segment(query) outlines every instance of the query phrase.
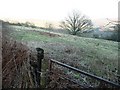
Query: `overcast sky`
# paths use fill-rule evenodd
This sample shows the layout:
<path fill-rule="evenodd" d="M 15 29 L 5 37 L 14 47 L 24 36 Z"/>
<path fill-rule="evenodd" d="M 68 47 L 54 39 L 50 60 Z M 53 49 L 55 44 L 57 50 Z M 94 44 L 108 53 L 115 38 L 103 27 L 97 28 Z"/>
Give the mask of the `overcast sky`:
<path fill-rule="evenodd" d="M 62 19 L 68 15 L 72 10 L 78 10 L 82 13 L 86 15 L 92 19 L 107 18 L 117 18 L 118 16 L 118 1 L 120 0 L 0 0 L 0 18 L 10 18 L 15 19 L 13 18 L 24 19 L 34 19 L 51 20 L 56 20 L 58 21 Z"/>

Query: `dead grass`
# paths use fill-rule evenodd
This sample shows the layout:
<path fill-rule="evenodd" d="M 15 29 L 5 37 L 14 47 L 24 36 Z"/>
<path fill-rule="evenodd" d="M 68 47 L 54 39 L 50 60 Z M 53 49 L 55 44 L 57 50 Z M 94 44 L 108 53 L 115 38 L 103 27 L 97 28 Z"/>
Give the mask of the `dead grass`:
<path fill-rule="evenodd" d="M 3 57 L 2 64 L 2 70 L 3 76 L 2 74 L 3 78 L 3 87 L 9 87 L 14 86 L 13 82 L 15 78 L 17 75 L 18 73 L 19 75 L 19 71 L 23 64 L 23 61 L 27 61 L 28 57 L 28 50 L 26 46 L 22 45 L 22 44 L 15 41 L 11 41 L 13 40 L 9 41 L 8 39 L 4 39 L 6 40 L 3 40 L 2 57 Z"/>
<path fill-rule="evenodd" d="M 26 46 L 21 43 L 14 40 L 10 38 L 8 34 L 9 34 L 9 31 L 8 31 L 4 29 L 3 31 L 2 44 L 2 88 L 25 88 L 34 87 L 34 85 L 33 85 L 31 80 L 29 67 L 30 67 L 29 64 L 29 59 L 30 51 L 27 46 Z"/>

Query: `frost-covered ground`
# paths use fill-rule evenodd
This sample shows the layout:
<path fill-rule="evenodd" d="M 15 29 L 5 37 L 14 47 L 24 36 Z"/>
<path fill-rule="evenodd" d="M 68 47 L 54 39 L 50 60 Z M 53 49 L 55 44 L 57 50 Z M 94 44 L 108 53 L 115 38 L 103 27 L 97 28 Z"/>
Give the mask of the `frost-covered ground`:
<path fill-rule="evenodd" d="M 45 57 L 47 57 L 49 59 L 55 59 L 57 60 L 73 66 L 81 69 L 88 72 L 93 73 L 99 76 L 102 76 L 107 79 L 117 80 L 117 77 L 116 77 L 118 69 L 118 43 L 116 42 L 106 40 L 98 39 L 86 38 L 69 35 L 56 33 L 47 31 L 46 30 L 29 28 L 14 26 L 10 26 L 9 28 L 11 37 L 25 44 L 30 48 L 32 49 L 38 47 L 43 48 L 45 51 Z"/>

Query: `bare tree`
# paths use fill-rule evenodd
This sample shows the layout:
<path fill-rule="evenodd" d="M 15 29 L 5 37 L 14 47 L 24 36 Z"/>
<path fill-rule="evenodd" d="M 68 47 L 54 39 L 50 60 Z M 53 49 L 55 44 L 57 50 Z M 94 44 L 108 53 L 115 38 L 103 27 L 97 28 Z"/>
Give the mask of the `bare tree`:
<path fill-rule="evenodd" d="M 71 15 L 70 15 L 63 21 L 61 23 L 60 27 L 63 29 L 65 29 L 69 31 L 71 33 L 69 34 L 75 35 L 82 30 L 90 29 L 92 27 L 92 23 L 91 20 L 86 17 L 87 16 L 82 15 L 75 11 L 73 11 Z"/>
<path fill-rule="evenodd" d="M 113 28 L 115 31 L 119 31 L 120 33 L 120 21 L 115 20 L 117 21 L 113 20 L 111 20 L 107 18 L 107 20 L 110 22 L 106 25 L 113 24 L 109 26 L 109 28 Z"/>
<path fill-rule="evenodd" d="M 111 40 L 120 42 L 120 36 L 119 38 L 120 34 L 120 21 L 115 20 L 117 21 L 113 20 L 111 20 L 107 18 L 108 22 L 109 20 L 108 24 L 107 24 L 104 26 L 105 28 L 108 27 L 110 31 L 111 28 L 113 31 L 112 30 L 113 34 L 111 36 Z"/>

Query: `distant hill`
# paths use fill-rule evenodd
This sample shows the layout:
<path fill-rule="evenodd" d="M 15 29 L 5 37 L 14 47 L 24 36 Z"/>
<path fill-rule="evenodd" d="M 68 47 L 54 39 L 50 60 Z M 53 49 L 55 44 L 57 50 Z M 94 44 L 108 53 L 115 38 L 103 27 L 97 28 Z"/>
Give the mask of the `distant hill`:
<path fill-rule="evenodd" d="M 14 19 L 10 18 L 0 18 L 3 20 L 13 22 L 19 22 L 23 23 L 28 22 L 34 23 L 36 26 L 45 27 L 46 25 L 46 23 L 50 23 L 54 25 L 53 26 L 56 28 L 59 28 L 60 21 L 53 21 L 38 19 L 22 19 L 16 18 L 18 19 L 12 18 Z M 109 23 L 110 22 L 106 19 L 108 18 L 101 18 L 99 19 L 92 19 L 92 21 L 95 27 L 102 27 Z M 112 18 L 109 20 L 116 20 L 118 19 Z"/>

